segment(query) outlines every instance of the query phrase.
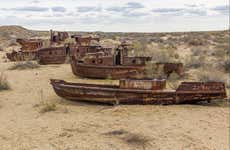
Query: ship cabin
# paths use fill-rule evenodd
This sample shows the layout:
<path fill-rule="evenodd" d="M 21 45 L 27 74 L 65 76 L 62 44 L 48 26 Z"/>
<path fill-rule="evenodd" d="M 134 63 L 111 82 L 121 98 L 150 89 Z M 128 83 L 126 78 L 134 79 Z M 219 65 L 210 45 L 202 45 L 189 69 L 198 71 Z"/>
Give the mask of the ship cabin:
<path fill-rule="evenodd" d="M 20 44 L 21 46 L 21 50 L 24 51 L 35 51 L 43 46 L 43 41 L 40 39 L 16 39 L 16 42 Z"/>
<path fill-rule="evenodd" d="M 146 62 L 151 60 L 151 58 L 149 57 L 129 57 L 128 54 L 128 49 L 127 45 L 120 45 L 115 49 L 113 55 L 112 53 L 112 49 L 105 49 L 107 50 L 106 53 L 102 51 L 101 51 L 97 53 L 93 53 L 86 55 L 86 58 L 85 56 L 82 62 L 85 64 L 92 65 L 97 65 L 114 66 L 143 66 L 147 63 Z"/>

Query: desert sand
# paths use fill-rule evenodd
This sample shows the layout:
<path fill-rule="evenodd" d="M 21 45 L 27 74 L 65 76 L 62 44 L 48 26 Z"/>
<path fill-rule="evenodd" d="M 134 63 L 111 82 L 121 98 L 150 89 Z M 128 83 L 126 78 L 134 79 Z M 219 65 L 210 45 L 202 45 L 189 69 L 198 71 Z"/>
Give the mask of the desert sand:
<path fill-rule="evenodd" d="M 171 149 L 180 150 L 184 149 L 209 150 L 229 150 L 230 141 L 230 108 L 225 105 L 221 106 L 214 103 L 209 104 L 189 105 L 171 105 L 167 106 L 145 105 L 125 105 L 113 106 L 94 104 L 79 102 L 71 102 L 58 97 L 54 92 L 49 82 L 50 78 L 64 79 L 68 81 L 91 82 L 103 83 L 99 80 L 79 79 L 73 75 L 69 64 L 57 65 L 47 65 L 36 69 L 26 70 L 6 70 L 14 63 L 8 62 L 8 63 L 0 62 L 0 68 L 6 75 L 12 90 L 0 92 L 0 149 L 5 150 L 87 150 L 131 150 L 138 149 L 153 150 L 157 149 L 166 150 Z M 53 103 L 56 107 L 54 111 L 41 112 L 45 105 Z M 0 52 L 2 56 L 4 52 Z"/>
<path fill-rule="evenodd" d="M 15 44 L 15 37 L 19 38 L 44 37 L 48 38 L 50 33 L 33 31 L 17 26 L 4 26 L 0 28 L 0 45 L 3 51 L 0 51 L 0 72 L 4 72 L 11 89 L 0 91 L 0 150 L 143 150 L 230 150 L 230 106 L 229 101 L 214 102 L 191 105 L 170 105 L 166 106 L 154 105 L 123 105 L 113 106 L 79 102 L 72 102 L 58 97 L 53 90 L 49 80 L 53 78 L 76 82 L 93 83 L 108 83 L 117 84 L 118 81 L 81 79 L 73 75 L 69 64 L 40 66 L 40 68 L 23 70 L 10 70 L 8 69 L 15 64 L 6 60 L 5 53 L 14 49 Z M 215 80 L 225 82 L 227 91 L 230 89 L 229 70 L 227 54 L 229 54 L 229 31 L 222 32 L 187 33 L 131 34 L 100 33 L 102 37 L 106 36 L 107 45 L 111 46 L 111 43 L 117 43 L 122 36 L 131 37 L 140 41 L 144 39 L 150 42 L 147 44 L 136 43 L 136 53 L 147 45 L 147 50 L 143 53 L 155 58 L 167 59 L 172 57 L 176 57 L 186 64 L 187 80 L 195 81 L 215 79 Z M 209 67 L 213 66 L 214 70 Z"/>

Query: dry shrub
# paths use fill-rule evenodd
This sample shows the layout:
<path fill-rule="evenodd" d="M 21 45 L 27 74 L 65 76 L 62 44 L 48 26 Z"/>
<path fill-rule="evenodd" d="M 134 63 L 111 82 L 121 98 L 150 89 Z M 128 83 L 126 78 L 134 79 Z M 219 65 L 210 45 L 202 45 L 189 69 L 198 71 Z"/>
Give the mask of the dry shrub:
<path fill-rule="evenodd" d="M 109 136 L 114 136 L 120 139 L 125 141 L 128 144 L 136 147 L 140 147 L 138 148 L 142 147 L 142 149 L 146 149 L 145 148 L 149 142 L 150 140 L 149 138 L 142 135 L 133 133 L 129 133 L 128 131 L 122 130 L 116 130 L 109 132 L 103 134 Z"/>
<path fill-rule="evenodd" d="M 138 41 L 134 42 L 133 43 L 132 47 L 133 49 L 135 57 L 136 56 L 140 56 L 144 54 L 142 52 L 146 50 L 146 45 L 145 45 L 142 43 Z"/>
<path fill-rule="evenodd" d="M 154 63 L 152 62 L 148 62 L 145 67 L 146 77 L 149 78 L 157 78 L 161 79 L 162 78 L 166 78 L 166 74 L 165 76 L 163 69 L 163 65 L 158 66 Z"/>
<path fill-rule="evenodd" d="M 105 135 L 114 135 L 115 136 L 127 134 L 128 132 L 124 130 L 116 130 L 109 132 L 105 133 Z"/>
<path fill-rule="evenodd" d="M 25 61 L 27 62 L 17 62 L 12 66 L 8 69 L 11 70 L 20 70 L 31 69 L 35 69 L 40 67 L 40 65 L 39 65 L 35 62 L 29 61 Z"/>
<path fill-rule="evenodd" d="M 207 51 L 203 51 L 205 50 L 200 47 L 192 47 L 191 50 L 193 56 L 200 56 L 205 54 L 206 52 Z"/>
<path fill-rule="evenodd" d="M 230 73 L 230 59 L 226 60 L 223 62 L 223 67 L 226 73 Z"/>
<path fill-rule="evenodd" d="M 172 62 L 177 61 L 179 55 L 176 52 L 176 48 L 173 48 L 176 46 L 169 44 L 159 44 L 153 43 L 153 42 L 149 44 L 145 44 L 138 42 L 134 42 L 133 46 L 133 50 L 131 55 L 134 56 L 145 56 L 152 57 L 152 61 L 153 60 L 156 62 Z"/>
<path fill-rule="evenodd" d="M 222 82 L 226 84 L 227 84 L 228 87 L 229 81 L 228 74 L 226 74 L 218 70 L 210 68 L 209 70 L 202 70 L 199 72 L 197 72 L 197 78 L 199 81 L 206 82 L 213 82 L 211 81 L 218 82 Z"/>
<path fill-rule="evenodd" d="M 222 58 L 226 56 L 227 54 L 228 56 L 228 50 L 223 48 L 223 50 L 221 47 L 220 49 L 216 49 L 212 54 L 212 56 L 219 57 L 217 58 Z"/>
<path fill-rule="evenodd" d="M 52 103 L 47 103 L 43 104 L 43 106 L 41 108 L 40 113 L 44 113 L 52 111 L 56 111 L 57 107 L 56 104 Z"/>
<path fill-rule="evenodd" d="M 204 40 L 193 38 L 191 38 L 188 42 L 189 45 L 192 46 L 200 46 L 205 45 L 206 42 Z"/>
<path fill-rule="evenodd" d="M 186 66 L 188 68 L 199 68 L 205 65 L 205 57 L 203 56 L 192 56 L 194 55 L 190 56 L 190 57 L 191 58 L 187 59 Z"/>
<path fill-rule="evenodd" d="M 10 88 L 10 86 L 7 80 L 7 78 L 4 74 L 3 71 L 0 75 L 0 91 L 5 90 L 9 90 Z"/>
<path fill-rule="evenodd" d="M 149 140 L 147 137 L 137 134 L 130 134 L 123 139 L 129 144 L 135 146 L 139 146 L 143 147 L 144 150 L 146 148 L 144 147 L 148 144 Z"/>
<path fill-rule="evenodd" d="M 169 76 L 167 84 L 168 84 L 170 88 L 176 90 L 180 84 L 180 80 L 181 78 L 177 73 L 173 72 L 173 73 L 169 75 L 171 76 Z"/>

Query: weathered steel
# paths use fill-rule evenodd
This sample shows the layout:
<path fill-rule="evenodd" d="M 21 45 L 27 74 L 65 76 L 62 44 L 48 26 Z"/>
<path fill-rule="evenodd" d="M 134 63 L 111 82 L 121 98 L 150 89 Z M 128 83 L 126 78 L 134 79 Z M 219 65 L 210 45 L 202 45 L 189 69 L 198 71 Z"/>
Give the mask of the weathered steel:
<path fill-rule="evenodd" d="M 76 46 L 72 46 L 71 49 L 71 56 L 73 56 L 78 59 L 81 59 L 87 55 L 89 56 L 90 54 L 90 57 L 98 57 L 98 55 L 107 56 L 111 55 L 111 53 L 112 49 L 110 48 L 105 48 L 101 46 L 90 46 L 74 45 Z"/>
<path fill-rule="evenodd" d="M 120 79 L 120 83 L 119 81 L 120 88 L 130 89 L 128 88 L 137 89 L 154 90 L 161 90 L 165 89 L 166 85 L 166 80 L 164 79 L 157 79 L 159 80 L 153 79 Z"/>
<path fill-rule="evenodd" d="M 50 40 L 51 46 L 53 43 L 57 43 L 64 42 L 69 36 L 67 32 L 57 32 L 50 30 Z"/>
<path fill-rule="evenodd" d="M 36 60 L 37 56 L 37 51 L 17 51 L 19 52 L 14 51 L 10 53 L 6 53 L 7 58 L 11 61 L 23 61 Z"/>
<path fill-rule="evenodd" d="M 39 39 L 18 39 L 16 40 L 21 46 L 21 51 L 35 51 L 43 46 L 43 40 Z"/>
<path fill-rule="evenodd" d="M 114 66 L 112 61 L 110 60 L 114 60 L 110 57 L 105 57 L 102 59 L 96 59 L 95 61 L 93 60 L 90 62 L 93 64 L 86 64 L 79 61 L 74 57 L 70 57 L 72 58 L 70 59 L 71 63 L 72 72 L 77 76 L 85 77 L 90 78 L 95 78 L 102 79 L 109 78 L 113 79 L 130 78 L 138 77 L 144 74 L 145 66 L 143 65 L 129 66 L 125 65 L 127 66 L 118 65 Z M 105 63 L 106 61 L 106 65 L 100 65 L 104 63 Z"/>
<path fill-rule="evenodd" d="M 158 69 L 160 66 L 163 66 L 163 70 L 164 72 L 167 76 L 167 77 L 171 76 L 169 75 L 173 73 L 173 72 L 179 75 L 179 76 L 183 76 L 184 72 L 184 70 L 183 63 L 156 63 Z"/>
<path fill-rule="evenodd" d="M 71 38 L 74 38 L 76 42 L 77 45 L 84 46 L 89 46 L 91 43 L 91 41 L 95 41 L 99 42 L 101 40 L 99 38 L 91 37 L 92 36 L 87 37 L 83 37 L 80 35 L 72 35 Z"/>
<path fill-rule="evenodd" d="M 66 62 L 66 59 L 70 52 L 69 49 L 69 47 L 64 46 L 62 47 L 54 47 L 44 48 L 40 49 L 37 53 L 38 63 L 43 65 L 52 64 L 61 64 Z"/>
<path fill-rule="evenodd" d="M 226 98 L 226 93 L 225 88 L 223 83 L 213 82 L 212 83 L 208 82 L 204 83 L 200 82 L 185 82 L 180 85 L 177 90 L 158 89 L 146 88 L 143 84 L 147 83 L 140 80 L 138 81 L 136 80 L 132 82 L 139 82 L 138 84 L 140 88 L 133 84 L 129 84 L 129 87 L 122 85 L 118 86 L 114 85 L 100 85 L 94 84 L 72 83 L 66 82 L 62 80 L 57 80 L 51 79 L 51 83 L 57 95 L 66 99 L 77 101 L 83 101 L 103 103 L 112 104 L 174 104 L 189 103 L 193 103 L 201 101 L 210 101 L 210 100 Z M 126 82 L 130 83 L 130 79 Z M 151 79 L 150 82 L 154 83 Z M 193 88 L 187 88 L 191 86 Z M 157 82 L 162 82 L 161 80 Z"/>
<path fill-rule="evenodd" d="M 147 72 L 146 63 L 147 62 L 151 60 L 151 57 L 129 57 L 128 54 L 128 46 L 131 46 L 127 44 L 122 43 L 124 44 L 119 45 L 115 51 L 113 55 L 112 53 L 112 49 L 106 49 L 106 51 L 102 48 L 94 49 L 90 51 L 89 50 L 91 49 L 87 48 L 80 47 L 73 51 L 73 54 L 71 58 L 71 64 L 73 73 L 78 76 L 92 78 L 110 78 L 114 79 L 127 78 L 138 78 L 147 76 Z M 183 64 L 181 63 L 156 63 L 157 68 L 158 70 L 160 66 L 163 66 L 163 70 L 166 75 L 168 76 L 173 72 L 174 72 L 181 76 L 183 75 Z M 93 53 L 90 55 L 86 55 L 87 51 Z"/>
<path fill-rule="evenodd" d="M 10 53 L 6 53 L 7 58 L 11 61 L 22 61 L 35 60 L 37 57 L 37 50 L 43 46 L 43 41 L 40 39 L 19 39 L 15 40 L 21 45 L 20 51 L 14 51 L 14 50 Z"/>
<path fill-rule="evenodd" d="M 208 100 L 225 98 L 226 96 L 225 86 L 224 83 L 218 82 L 182 82 L 181 84 L 176 91 L 177 95 L 177 98 L 181 100 L 179 101 L 186 103 L 188 99 L 194 102 L 195 102 L 198 100 Z"/>

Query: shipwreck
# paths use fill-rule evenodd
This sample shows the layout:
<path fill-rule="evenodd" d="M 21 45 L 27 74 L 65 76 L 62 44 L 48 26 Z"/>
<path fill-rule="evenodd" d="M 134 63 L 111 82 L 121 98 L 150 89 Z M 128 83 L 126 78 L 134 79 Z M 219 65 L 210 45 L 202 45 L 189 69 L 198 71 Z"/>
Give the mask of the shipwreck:
<path fill-rule="evenodd" d="M 51 30 L 51 35 L 50 40 L 51 45 L 48 47 L 39 49 L 38 54 L 37 52 L 38 63 L 43 65 L 52 64 L 62 64 L 68 61 L 69 56 L 74 56 L 79 59 L 80 59 L 89 53 L 103 52 L 107 51 L 108 53 L 111 49 L 104 48 L 99 45 L 90 45 L 91 41 L 99 41 L 99 38 L 87 37 L 83 37 L 79 35 L 72 35 L 71 38 L 75 39 L 75 43 L 61 43 L 62 40 L 62 42 L 69 37 L 67 32 L 58 32 L 56 33 Z"/>
<path fill-rule="evenodd" d="M 146 72 L 146 64 L 151 61 L 151 57 L 132 57 L 128 56 L 128 52 L 130 45 L 123 43 L 117 47 L 113 53 L 111 49 L 101 48 L 97 51 L 99 52 L 87 51 L 90 49 L 88 48 L 82 52 L 85 55 L 81 55 L 81 51 L 80 52 L 78 47 L 77 51 L 73 51 L 71 57 L 71 62 L 72 72 L 77 76 L 92 78 L 104 79 L 109 78 L 113 79 L 128 78 L 138 78 L 145 77 L 147 73 Z M 183 64 L 181 63 L 156 63 L 157 69 L 162 65 L 164 73 L 168 76 L 172 73 L 174 72 L 181 76 L 183 75 Z M 80 58 L 78 57 L 80 54 L 81 56 Z"/>
<path fill-rule="evenodd" d="M 48 47 L 42 48 L 38 50 L 37 55 L 37 59 L 38 63 L 42 65 L 55 64 L 62 64 L 66 62 L 68 55 L 69 57 L 70 51 L 70 44 L 66 43 L 65 44 L 65 40 L 69 38 L 69 34 L 66 32 L 58 32 L 51 30 L 50 31 L 50 46 Z"/>
<path fill-rule="evenodd" d="M 176 90 L 171 90 L 165 89 L 166 85 L 166 80 L 162 79 L 121 79 L 118 85 L 104 85 L 92 84 L 76 83 L 72 83 L 61 80 L 51 79 L 51 83 L 56 94 L 61 97 L 70 100 L 77 101 L 94 102 L 108 104 L 160 104 L 164 105 L 175 104 L 192 103 L 196 103 L 202 101 L 208 101 L 221 99 L 226 98 L 226 94 L 225 87 L 224 83 L 218 82 L 182 82 Z"/>
<path fill-rule="evenodd" d="M 43 45 L 43 41 L 40 39 L 18 39 L 15 41 L 21 45 L 21 47 L 19 51 L 16 51 L 14 50 L 10 53 L 8 53 L 6 54 L 7 58 L 11 61 L 23 61 L 32 60 L 36 60 L 37 56 L 37 52 Z"/>

